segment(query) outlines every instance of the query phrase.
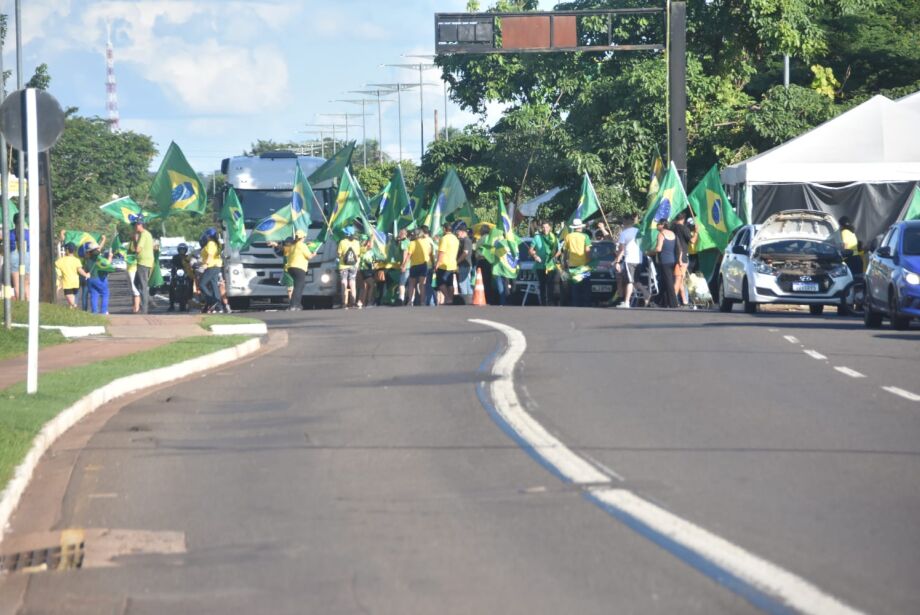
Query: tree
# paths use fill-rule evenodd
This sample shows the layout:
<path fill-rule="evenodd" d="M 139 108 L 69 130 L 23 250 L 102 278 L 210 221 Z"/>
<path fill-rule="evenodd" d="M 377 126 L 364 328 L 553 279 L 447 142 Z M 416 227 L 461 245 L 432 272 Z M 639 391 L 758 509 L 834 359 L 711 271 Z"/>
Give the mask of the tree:
<path fill-rule="evenodd" d="M 98 207 L 116 195 L 121 196 L 129 195 L 141 202 L 148 192 L 151 177 L 148 169 L 156 153 L 151 137 L 129 131 L 112 133 L 106 120 L 96 117 L 90 118 L 73 115 L 65 119 L 65 129 L 60 139 L 50 151 L 52 176 L 55 231 L 65 228 L 88 230 L 99 230 L 113 227 L 113 220 L 99 212 Z"/>

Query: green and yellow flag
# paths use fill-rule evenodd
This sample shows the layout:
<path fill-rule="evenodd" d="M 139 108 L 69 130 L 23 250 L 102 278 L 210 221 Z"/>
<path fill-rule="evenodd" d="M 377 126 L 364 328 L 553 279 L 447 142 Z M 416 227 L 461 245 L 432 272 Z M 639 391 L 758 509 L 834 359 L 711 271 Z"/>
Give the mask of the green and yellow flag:
<path fill-rule="evenodd" d="M 664 173 L 665 168 L 660 154 L 657 154 L 653 161 L 650 175 L 649 186 L 647 193 L 646 204 L 649 208 L 657 196 Z"/>
<path fill-rule="evenodd" d="M 912 199 L 905 214 L 904 220 L 911 220 L 920 219 L 920 186 L 915 186 L 913 193 Z"/>
<path fill-rule="evenodd" d="M 164 216 L 181 211 L 201 214 L 206 211 L 207 197 L 205 189 L 197 174 L 189 164 L 181 150 L 175 142 L 171 143 L 150 188 L 150 196 L 157 204 L 160 215 Z"/>
<path fill-rule="evenodd" d="M 492 266 L 493 275 L 509 278 L 516 278 L 519 266 L 519 239 L 514 232 L 511 220 L 504 203 L 501 193 L 498 193 L 498 206 L 495 225 L 481 246 L 480 251 L 483 256 Z"/>
<path fill-rule="evenodd" d="M 350 164 L 356 141 L 352 141 L 336 153 L 312 173 L 309 177 L 310 184 L 318 184 L 324 181 L 340 177 Z"/>
<path fill-rule="evenodd" d="M 223 207 L 221 211 L 221 218 L 225 224 L 228 232 L 229 243 L 232 248 L 239 249 L 243 247 L 246 243 L 247 237 L 245 227 L 242 207 L 234 189 L 230 186 L 225 197 Z"/>
<path fill-rule="evenodd" d="M 689 202 L 696 223 L 698 238 L 696 248 L 698 252 L 714 248 L 724 252 L 732 232 L 742 224 L 723 189 L 720 178 L 718 168 L 715 164 L 689 195 Z"/>
<path fill-rule="evenodd" d="M 583 178 L 579 200 L 576 208 L 568 218 L 566 227 L 570 226 L 577 217 L 585 222 L 591 217 L 600 211 L 600 203 L 593 185 L 587 172 L 585 172 Z"/>
<path fill-rule="evenodd" d="M 377 227 L 388 231 L 394 228 L 394 224 L 398 227 L 404 213 L 411 218 L 411 210 L 409 198 L 400 166 L 396 166 L 393 175 L 381 194 L 377 215 Z"/>
<path fill-rule="evenodd" d="M 663 179 L 655 199 L 648 208 L 643 217 L 639 231 L 640 247 L 644 253 L 655 248 L 658 236 L 657 223 L 660 220 L 670 221 L 680 212 L 689 207 L 689 201 L 681 181 L 675 165 L 672 161 L 669 168 Z"/>
<path fill-rule="evenodd" d="M 344 236 L 343 229 L 359 218 L 363 216 L 366 199 L 360 186 L 346 168 L 342 174 L 339 184 L 339 188 L 334 209 L 328 220 L 328 225 L 322 232 L 319 239 L 324 242 L 330 230 L 335 239 L 339 240 Z"/>
<path fill-rule="evenodd" d="M 73 243 L 78 249 L 85 243 L 90 242 L 98 244 L 101 239 L 101 234 L 77 230 L 64 230 L 64 243 Z"/>
<path fill-rule="evenodd" d="M 100 210 L 104 213 L 114 218 L 120 222 L 126 224 L 130 223 L 129 216 L 139 214 L 143 214 L 147 221 L 154 219 L 159 218 L 159 214 L 152 212 L 143 211 L 140 205 L 135 202 L 132 198 L 125 196 L 113 200 L 100 206 Z"/>
<path fill-rule="evenodd" d="M 302 170 L 298 161 L 296 164 L 295 175 L 292 192 L 291 211 L 292 219 L 295 229 L 307 231 L 311 223 L 310 206 L 316 202 L 316 197 L 308 180 Z"/>

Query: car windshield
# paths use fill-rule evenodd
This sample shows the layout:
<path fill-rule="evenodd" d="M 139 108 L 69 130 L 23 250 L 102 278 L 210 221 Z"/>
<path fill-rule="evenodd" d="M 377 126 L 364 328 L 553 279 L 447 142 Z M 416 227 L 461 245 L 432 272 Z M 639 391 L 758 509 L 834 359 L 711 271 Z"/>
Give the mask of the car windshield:
<path fill-rule="evenodd" d="M 267 217 L 291 203 L 291 190 L 247 190 L 241 189 L 236 191 L 244 213 L 244 224 L 248 227 L 254 226 Z M 315 193 L 318 200 L 324 203 L 325 214 L 327 219 L 331 212 L 331 198 L 327 190 L 316 190 Z M 324 225 L 323 218 L 314 203 L 310 208 L 311 228 L 320 228 Z"/>
<path fill-rule="evenodd" d="M 597 242 L 592 244 L 591 249 L 591 256 L 594 260 L 601 261 L 605 261 L 614 260 L 616 253 L 615 245 L 611 242 L 605 242 Z"/>
<path fill-rule="evenodd" d="M 908 227 L 904 229 L 902 243 L 902 251 L 904 255 L 913 256 L 920 255 L 920 227 Z"/>
<path fill-rule="evenodd" d="M 762 257 L 779 258 L 790 256 L 808 256 L 818 258 L 841 258 L 839 251 L 834 245 L 824 242 L 801 240 L 791 240 L 787 241 L 780 241 L 768 243 L 760 246 L 757 253 Z"/>

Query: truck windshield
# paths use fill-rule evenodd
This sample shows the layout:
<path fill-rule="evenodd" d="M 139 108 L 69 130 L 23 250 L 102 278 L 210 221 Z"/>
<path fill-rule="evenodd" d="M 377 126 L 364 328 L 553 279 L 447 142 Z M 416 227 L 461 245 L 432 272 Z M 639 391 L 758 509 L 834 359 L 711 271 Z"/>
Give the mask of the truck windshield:
<path fill-rule="evenodd" d="M 242 207 L 244 215 L 244 222 L 247 227 L 252 227 L 262 220 L 291 203 L 291 190 L 250 190 L 240 189 L 236 191 Z M 311 227 L 320 228 L 324 225 L 323 218 L 314 203 L 310 209 Z M 316 197 L 325 206 L 327 218 L 329 214 L 325 190 L 315 190 Z"/>

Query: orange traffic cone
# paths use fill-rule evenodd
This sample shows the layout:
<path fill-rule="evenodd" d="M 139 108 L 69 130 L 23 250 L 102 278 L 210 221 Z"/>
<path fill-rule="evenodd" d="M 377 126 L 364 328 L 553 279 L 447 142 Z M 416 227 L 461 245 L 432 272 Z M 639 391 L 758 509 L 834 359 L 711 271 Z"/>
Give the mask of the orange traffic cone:
<path fill-rule="evenodd" d="M 476 283 L 474 289 L 472 305 L 476 306 L 486 306 L 485 292 L 482 275 L 481 268 L 477 267 L 476 276 Z"/>

